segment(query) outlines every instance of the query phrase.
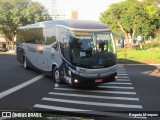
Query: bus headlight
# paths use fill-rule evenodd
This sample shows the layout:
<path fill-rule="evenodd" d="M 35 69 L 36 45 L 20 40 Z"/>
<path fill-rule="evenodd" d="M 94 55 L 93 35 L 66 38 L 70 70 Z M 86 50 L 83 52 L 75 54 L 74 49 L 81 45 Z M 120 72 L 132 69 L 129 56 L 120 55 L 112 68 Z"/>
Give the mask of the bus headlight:
<path fill-rule="evenodd" d="M 74 79 L 74 83 L 78 83 L 78 79 Z"/>

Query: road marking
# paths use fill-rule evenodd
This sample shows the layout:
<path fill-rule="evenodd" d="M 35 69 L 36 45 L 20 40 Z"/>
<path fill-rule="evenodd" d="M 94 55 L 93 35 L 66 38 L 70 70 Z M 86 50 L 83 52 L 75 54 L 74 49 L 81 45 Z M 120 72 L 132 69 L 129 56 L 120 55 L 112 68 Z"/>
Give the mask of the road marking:
<path fill-rule="evenodd" d="M 123 67 L 117 67 L 117 69 L 126 69 Z"/>
<path fill-rule="evenodd" d="M 129 79 L 123 79 L 117 78 L 116 81 L 121 81 L 126 82 L 131 80 Z"/>
<path fill-rule="evenodd" d="M 93 102 L 85 101 L 71 100 L 63 99 L 49 98 L 44 97 L 44 98 L 41 99 L 43 100 L 48 101 L 59 102 L 70 103 L 74 104 L 72 103 L 77 104 L 89 105 L 100 106 L 104 106 L 102 107 L 106 106 L 111 107 L 115 107 L 130 108 L 137 108 L 142 109 L 142 106 L 140 105 L 136 105 L 122 104 L 109 103 L 105 103 Z"/>
<path fill-rule="evenodd" d="M 99 86 L 97 87 L 104 88 L 109 88 L 122 89 L 134 89 L 134 87 L 124 87 L 112 86 Z"/>
<path fill-rule="evenodd" d="M 124 66 L 122 67 L 117 67 L 117 69 L 125 69 Z"/>
<path fill-rule="evenodd" d="M 129 76 L 117 76 L 118 80 L 119 78 L 122 79 L 128 78 L 129 80 Z"/>
<path fill-rule="evenodd" d="M 121 72 L 126 73 L 126 70 L 124 69 L 117 69 L 117 73 Z"/>
<path fill-rule="evenodd" d="M 12 93 L 25 87 L 37 81 L 45 76 L 46 75 L 40 74 L 42 75 L 39 75 L 36 77 L 30 80 L 19 85 L 5 91 L 0 93 L 0 99 Z"/>
<path fill-rule="evenodd" d="M 39 108 L 52 110 L 57 111 L 72 112 L 87 114 L 99 115 L 106 116 L 120 117 L 125 118 L 132 118 L 127 114 L 120 113 L 108 112 L 103 112 L 91 110 L 78 109 L 72 108 L 61 107 L 53 106 L 38 104 L 34 105 L 33 107 Z M 146 117 L 140 117 L 138 118 L 142 118 L 146 119 Z"/>
<path fill-rule="evenodd" d="M 124 65 L 128 66 L 133 65 L 137 66 L 142 65 L 142 66 L 145 65 L 143 66 L 150 65 L 155 66 L 160 65 L 160 64 L 151 64 L 143 63 L 141 64 L 121 64 Z"/>
<path fill-rule="evenodd" d="M 35 107 L 42 108 L 55 110 L 64 111 L 76 112 L 85 111 L 86 112 L 87 111 L 91 111 L 89 110 L 77 109 L 73 108 L 69 108 L 59 107 L 53 106 L 43 105 L 37 104 L 32 107 Z"/>
<path fill-rule="evenodd" d="M 102 96 L 88 95 L 76 94 L 72 94 L 68 93 L 70 94 L 63 93 L 51 92 L 48 94 L 55 95 L 59 95 L 66 96 L 79 97 L 92 98 L 105 99 L 111 99 L 122 100 L 126 100 L 139 101 L 139 98 L 135 98 L 123 97 L 116 97 L 106 96 Z"/>
<path fill-rule="evenodd" d="M 123 94 L 136 95 L 136 92 L 130 92 L 116 91 L 104 91 L 100 90 L 102 91 L 97 90 L 93 90 L 89 91 L 90 90 L 82 90 L 78 89 L 80 90 L 76 89 L 64 88 L 55 88 L 55 90 L 59 90 L 72 91 L 78 91 L 81 92 L 81 91 L 85 92 L 83 91 L 87 92 L 91 92 L 102 93 L 106 93 L 119 94 Z"/>
<path fill-rule="evenodd" d="M 116 82 L 112 82 L 108 83 L 104 83 L 103 85 L 109 85 L 116 84 L 119 85 L 117 84 L 122 85 L 132 85 L 132 83 L 128 83 Z"/>
<path fill-rule="evenodd" d="M 125 71 L 126 72 L 120 71 L 122 72 L 118 71 L 117 74 L 129 74 Z"/>
<path fill-rule="evenodd" d="M 122 73 L 119 73 L 116 75 L 121 76 L 128 76 L 128 74 L 124 73 L 126 74 Z"/>

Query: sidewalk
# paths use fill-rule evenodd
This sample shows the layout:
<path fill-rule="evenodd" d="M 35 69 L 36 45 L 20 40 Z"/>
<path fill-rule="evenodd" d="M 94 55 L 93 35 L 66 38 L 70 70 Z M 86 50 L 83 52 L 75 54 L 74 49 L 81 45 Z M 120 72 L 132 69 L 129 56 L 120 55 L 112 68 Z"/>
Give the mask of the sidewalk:
<path fill-rule="evenodd" d="M 11 51 L 3 52 L 0 51 L 0 55 L 3 54 L 5 54 L 16 55 L 16 52 L 13 50 L 9 50 Z"/>

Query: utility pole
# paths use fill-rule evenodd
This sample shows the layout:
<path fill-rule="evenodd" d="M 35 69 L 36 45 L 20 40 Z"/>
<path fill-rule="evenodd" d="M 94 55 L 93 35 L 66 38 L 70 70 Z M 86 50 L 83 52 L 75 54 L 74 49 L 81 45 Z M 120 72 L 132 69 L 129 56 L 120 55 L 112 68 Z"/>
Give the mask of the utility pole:
<path fill-rule="evenodd" d="M 55 20 L 57 15 L 57 1 L 56 0 L 52 0 L 53 7 L 52 10 L 53 19 Z"/>

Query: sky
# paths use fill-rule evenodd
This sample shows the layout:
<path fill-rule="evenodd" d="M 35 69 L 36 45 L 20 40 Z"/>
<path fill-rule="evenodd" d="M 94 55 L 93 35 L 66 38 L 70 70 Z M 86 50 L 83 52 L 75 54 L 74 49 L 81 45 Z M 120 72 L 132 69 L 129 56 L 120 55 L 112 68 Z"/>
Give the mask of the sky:
<path fill-rule="evenodd" d="M 67 11 L 77 10 L 78 12 L 78 19 L 83 20 L 92 20 L 99 21 L 100 14 L 108 8 L 108 6 L 109 6 L 113 3 L 115 3 L 123 1 L 124 0 L 56 0 L 57 12 L 60 14 L 62 14 L 66 12 Z M 48 13 L 52 13 L 53 9 L 53 1 L 51 0 L 32 0 L 40 3 L 50 12 Z"/>

